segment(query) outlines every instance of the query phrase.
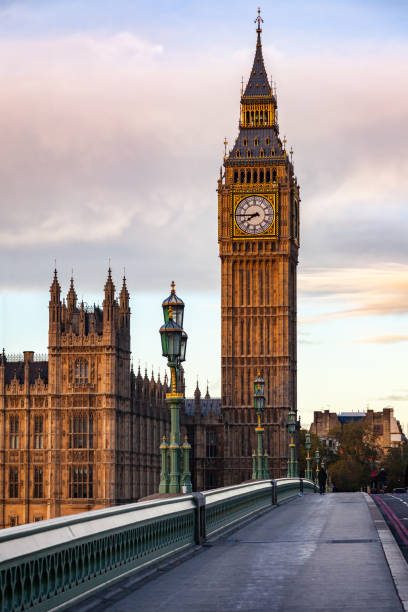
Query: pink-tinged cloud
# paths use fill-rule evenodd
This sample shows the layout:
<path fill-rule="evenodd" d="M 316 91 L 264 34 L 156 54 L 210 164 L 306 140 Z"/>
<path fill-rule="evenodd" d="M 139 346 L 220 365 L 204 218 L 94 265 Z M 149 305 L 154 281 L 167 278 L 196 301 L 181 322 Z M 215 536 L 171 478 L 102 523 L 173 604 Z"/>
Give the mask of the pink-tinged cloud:
<path fill-rule="evenodd" d="M 404 342 L 408 342 L 408 335 L 400 334 L 393 334 L 389 335 L 386 335 L 369 337 L 358 339 L 357 342 L 369 343 L 378 344 L 391 344 Z"/>
<path fill-rule="evenodd" d="M 165 49 L 160 40 L 148 41 L 129 31 L 109 35 L 83 34 L 50 39 L 4 40 L 0 42 L 2 93 L 0 101 L 0 173 L 2 216 L 0 251 L 7 260 L 8 277 L 0 282 L 31 286 L 34 280 L 23 261 L 27 257 L 50 261 L 58 248 L 58 259 L 70 267 L 74 250 L 94 263 L 115 253 L 141 283 L 150 283 L 153 272 L 167 278 L 177 260 L 181 276 L 190 286 L 216 287 L 218 282 L 216 181 L 222 158 L 222 140 L 227 136 L 231 146 L 237 134 L 240 74 L 249 75 L 254 49 L 191 49 L 188 53 Z M 356 52 L 353 56 L 298 54 L 289 57 L 269 45 L 266 33 L 264 39 L 266 64 L 278 83 L 280 128 L 295 148 L 295 164 L 302 191 L 300 272 L 316 266 L 349 267 L 370 262 L 398 261 L 406 243 L 405 219 L 388 217 L 391 226 L 384 231 L 385 206 L 405 202 L 408 185 L 406 162 L 408 75 L 408 45 L 385 50 L 379 57 Z M 381 308 L 381 294 L 376 303 L 351 305 L 350 311 Z M 94 277 L 87 271 L 90 284 Z M 167 255 L 173 249 L 173 261 Z"/>
<path fill-rule="evenodd" d="M 299 322 L 308 323 L 354 317 L 386 315 L 396 314 L 400 315 L 408 313 L 407 289 L 408 285 L 408 265 L 396 264 L 384 264 L 382 268 L 368 268 L 315 269 L 308 272 L 304 272 L 299 275 L 299 286 L 301 299 L 306 304 L 312 304 L 319 310 L 319 314 L 303 317 Z M 334 302 L 340 304 L 343 308 L 334 310 L 329 308 Z"/>

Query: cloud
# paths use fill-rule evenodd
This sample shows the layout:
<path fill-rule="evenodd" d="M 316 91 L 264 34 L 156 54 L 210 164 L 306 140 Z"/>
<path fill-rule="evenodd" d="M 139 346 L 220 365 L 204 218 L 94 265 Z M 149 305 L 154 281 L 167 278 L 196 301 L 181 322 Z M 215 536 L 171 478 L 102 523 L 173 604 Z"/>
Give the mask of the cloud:
<path fill-rule="evenodd" d="M 301 318 L 300 323 L 311 323 L 328 320 L 354 317 L 388 315 L 394 314 L 401 315 L 408 313 L 408 304 L 406 296 L 408 281 L 408 265 L 389 263 L 381 267 L 353 268 L 319 268 L 304 272 L 299 275 L 299 281 L 300 299 L 306 302 L 311 302 L 322 312 Z M 333 309 L 333 304 L 342 305 L 341 309 Z"/>
<path fill-rule="evenodd" d="M 397 334 L 393 335 L 387 335 L 362 338 L 356 341 L 359 342 L 368 343 L 381 344 L 391 344 L 404 342 L 408 342 L 408 335 L 400 335 Z"/>
<path fill-rule="evenodd" d="M 378 401 L 388 401 L 395 402 L 404 401 L 408 401 L 408 394 L 400 395 L 402 394 L 390 394 L 390 395 L 383 397 L 378 398 Z M 389 407 L 391 406 L 387 406 L 385 407 Z"/>
<path fill-rule="evenodd" d="M 215 191 L 225 134 L 232 145 L 237 133 L 239 95 L 237 88 L 242 73 L 249 74 L 254 49 L 194 48 L 186 50 L 166 49 L 160 40 L 150 41 L 128 30 L 111 34 L 91 33 L 40 39 L 7 39 L 0 41 L 2 94 L 0 101 L 0 172 L 2 220 L 0 231 L 0 254 L 5 265 L 0 282 L 2 287 L 39 287 L 55 255 L 63 268 L 80 267 L 92 291 L 96 268 L 110 256 L 143 286 L 163 282 L 175 273 L 190 287 L 217 289 L 219 282 L 217 250 L 217 197 Z M 265 45 L 266 62 L 278 81 L 281 134 L 287 133 L 295 144 L 295 162 L 302 190 L 300 287 L 303 295 L 324 295 L 349 301 L 349 307 L 322 317 L 355 316 L 381 312 L 406 312 L 400 289 L 392 296 L 386 296 L 387 283 L 377 284 L 377 293 L 359 287 L 361 271 L 368 261 L 380 275 L 383 262 L 402 262 L 407 255 L 405 199 L 408 185 L 405 150 L 407 117 L 407 45 L 384 50 L 380 57 L 359 52 L 349 56 L 293 54 Z M 380 89 L 377 74 L 383 74 Z"/>

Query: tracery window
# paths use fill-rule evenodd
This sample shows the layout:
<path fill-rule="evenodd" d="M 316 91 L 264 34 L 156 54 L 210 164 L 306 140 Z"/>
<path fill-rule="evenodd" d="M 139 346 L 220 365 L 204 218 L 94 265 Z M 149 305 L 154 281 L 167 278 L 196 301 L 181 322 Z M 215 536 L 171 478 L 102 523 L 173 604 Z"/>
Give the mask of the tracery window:
<path fill-rule="evenodd" d="M 19 472 L 18 467 L 12 466 L 13 467 L 9 467 L 9 497 L 12 498 L 18 498 L 19 496 Z"/>
<path fill-rule="evenodd" d="M 43 447 L 43 422 L 44 420 L 42 415 L 36 415 L 34 418 L 34 448 L 37 449 L 42 449 Z"/>
<path fill-rule="evenodd" d="M 9 449 L 19 449 L 19 417 L 15 415 L 9 415 Z"/>
<path fill-rule="evenodd" d="M 34 484 L 33 497 L 36 498 L 43 498 L 43 469 L 44 468 L 35 466 L 34 469 Z"/>
<path fill-rule="evenodd" d="M 93 415 L 86 413 L 79 413 L 71 416 L 69 422 L 69 448 L 77 449 L 80 448 L 93 448 Z"/>
<path fill-rule="evenodd" d="M 93 498 L 93 467 L 90 465 L 77 465 L 70 467 L 69 482 L 69 498 Z"/>
<path fill-rule="evenodd" d="M 86 360 L 82 359 L 78 359 L 75 363 L 75 382 L 76 384 L 80 384 L 87 383 L 88 381 L 88 363 Z"/>

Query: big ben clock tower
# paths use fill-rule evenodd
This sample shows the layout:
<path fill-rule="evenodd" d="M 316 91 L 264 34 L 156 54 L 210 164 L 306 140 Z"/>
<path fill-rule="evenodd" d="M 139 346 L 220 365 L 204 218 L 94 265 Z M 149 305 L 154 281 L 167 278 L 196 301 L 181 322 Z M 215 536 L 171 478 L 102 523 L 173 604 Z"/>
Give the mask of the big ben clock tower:
<path fill-rule="evenodd" d="M 256 414 L 253 405 L 253 381 L 260 373 L 265 380 L 266 408 L 264 414 L 264 446 L 270 455 L 270 472 L 273 477 L 286 476 L 288 451 L 287 416 L 290 409 L 296 410 L 296 273 L 299 243 L 299 190 L 292 163 L 279 136 L 276 99 L 265 69 L 261 41 L 261 18 L 258 10 L 256 51 L 250 77 L 242 94 L 238 138 L 224 160 L 224 171 L 218 182 L 219 251 L 221 260 L 222 355 L 222 407 L 224 427 L 224 485 L 235 484 L 251 477 L 251 456 L 255 443 Z"/>

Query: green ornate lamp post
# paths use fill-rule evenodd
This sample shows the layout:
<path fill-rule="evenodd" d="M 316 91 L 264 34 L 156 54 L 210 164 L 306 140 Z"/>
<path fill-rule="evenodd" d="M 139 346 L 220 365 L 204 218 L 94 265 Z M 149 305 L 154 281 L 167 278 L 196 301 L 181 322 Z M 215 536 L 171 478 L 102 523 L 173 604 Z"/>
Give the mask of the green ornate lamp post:
<path fill-rule="evenodd" d="M 254 405 L 257 416 L 257 426 L 255 430 L 257 435 L 257 446 L 256 461 L 254 460 L 255 450 L 253 454 L 253 478 L 255 473 L 255 479 L 262 479 L 266 478 L 265 473 L 265 465 L 267 473 L 267 454 L 264 454 L 263 447 L 263 437 L 264 429 L 262 426 L 262 416 L 265 404 L 264 388 L 265 384 L 264 380 L 259 373 L 254 382 Z"/>
<path fill-rule="evenodd" d="M 164 439 L 161 447 L 162 465 L 159 493 L 181 493 L 184 487 L 184 492 L 192 492 L 189 467 L 189 453 L 185 452 L 188 444 L 188 451 L 191 447 L 186 440 L 183 446 L 183 476 L 180 475 L 180 435 L 179 406 L 184 400 L 184 395 L 179 388 L 180 384 L 179 376 L 181 363 L 185 360 L 187 340 L 187 335 L 183 329 L 184 302 L 175 294 L 174 280 L 171 285 L 171 294 L 162 304 L 165 323 L 160 329 L 163 356 L 167 357 L 171 373 L 170 392 L 166 394 L 166 402 L 170 405 L 171 419 L 170 443 L 168 447 L 170 455 L 170 474 L 168 474 L 167 459 L 167 445 Z"/>
<path fill-rule="evenodd" d="M 315 452 L 316 468 L 316 474 L 315 481 L 318 486 L 319 469 L 320 455 L 320 453 L 318 449 L 317 448 Z"/>
<path fill-rule="evenodd" d="M 312 481 L 313 480 L 313 476 L 310 463 L 311 461 L 310 453 L 311 445 L 311 438 L 310 433 L 306 433 L 305 436 L 306 458 L 306 467 L 305 478 Z"/>
<path fill-rule="evenodd" d="M 288 423 L 288 427 L 290 436 L 289 449 L 288 472 L 288 477 L 298 477 L 297 468 L 297 462 L 295 458 L 295 447 L 294 436 L 296 428 L 296 415 L 295 410 L 291 409 L 288 414 L 289 419 Z"/>

